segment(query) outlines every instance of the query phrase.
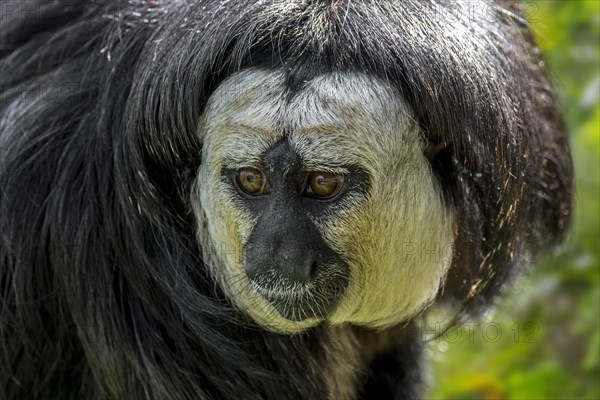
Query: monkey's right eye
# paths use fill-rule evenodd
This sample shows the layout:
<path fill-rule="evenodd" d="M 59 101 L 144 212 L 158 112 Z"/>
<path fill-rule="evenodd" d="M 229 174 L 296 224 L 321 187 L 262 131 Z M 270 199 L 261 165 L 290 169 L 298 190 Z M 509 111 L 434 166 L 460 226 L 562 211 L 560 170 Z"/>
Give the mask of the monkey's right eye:
<path fill-rule="evenodd" d="M 269 188 L 268 181 L 265 175 L 260 171 L 254 168 L 244 168 L 237 171 L 236 181 L 238 188 L 246 194 L 253 196 L 257 196 L 269 193 Z"/>

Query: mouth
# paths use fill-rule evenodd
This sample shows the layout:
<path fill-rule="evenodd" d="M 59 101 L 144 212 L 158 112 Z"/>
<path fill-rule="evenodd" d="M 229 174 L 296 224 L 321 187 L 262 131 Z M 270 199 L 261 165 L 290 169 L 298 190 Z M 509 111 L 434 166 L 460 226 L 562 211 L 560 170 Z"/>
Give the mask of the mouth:
<path fill-rule="evenodd" d="M 338 303 L 348 284 L 348 275 L 343 273 L 334 273 L 306 284 L 291 283 L 282 278 L 272 279 L 267 282 L 261 282 L 250 280 L 250 288 L 272 305 L 283 318 L 295 322 L 300 322 L 312 318 L 321 319 L 326 317 Z"/>

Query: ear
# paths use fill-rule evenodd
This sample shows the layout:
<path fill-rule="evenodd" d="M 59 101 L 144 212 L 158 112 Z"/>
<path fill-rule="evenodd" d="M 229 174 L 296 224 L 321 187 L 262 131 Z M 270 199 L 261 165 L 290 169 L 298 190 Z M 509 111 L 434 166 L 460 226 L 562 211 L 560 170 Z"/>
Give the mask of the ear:
<path fill-rule="evenodd" d="M 435 159 L 438 153 L 442 150 L 448 146 L 448 142 L 444 141 L 440 142 L 436 142 L 431 140 L 428 138 L 426 138 L 427 142 L 427 145 L 424 151 L 425 156 L 426 156 L 430 163 L 432 163 Z"/>
<path fill-rule="evenodd" d="M 421 131 L 426 142 L 426 146 L 424 150 L 424 155 L 426 156 L 430 163 L 433 163 L 437 156 L 439 152 L 449 146 L 450 142 L 439 134 L 431 129 L 428 118 L 424 115 L 419 122 Z"/>

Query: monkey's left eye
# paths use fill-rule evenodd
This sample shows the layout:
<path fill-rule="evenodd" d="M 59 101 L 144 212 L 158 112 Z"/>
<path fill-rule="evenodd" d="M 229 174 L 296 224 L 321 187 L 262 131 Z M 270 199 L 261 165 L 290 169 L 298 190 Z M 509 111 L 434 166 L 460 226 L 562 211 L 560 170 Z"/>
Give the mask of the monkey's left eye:
<path fill-rule="evenodd" d="M 260 171 L 254 168 L 244 168 L 239 170 L 236 177 L 237 186 L 245 193 L 249 195 L 256 196 L 270 193 L 269 192 L 269 188 L 268 181 L 265 175 Z"/>
<path fill-rule="evenodd" d="M 318 199 L 329 200 L 333 199 L 340 191 L 344 183 L 344 176 L 326 172 L 313 172 L 309 174 L 307 185 L 305 191 L 305 195 Z"/>

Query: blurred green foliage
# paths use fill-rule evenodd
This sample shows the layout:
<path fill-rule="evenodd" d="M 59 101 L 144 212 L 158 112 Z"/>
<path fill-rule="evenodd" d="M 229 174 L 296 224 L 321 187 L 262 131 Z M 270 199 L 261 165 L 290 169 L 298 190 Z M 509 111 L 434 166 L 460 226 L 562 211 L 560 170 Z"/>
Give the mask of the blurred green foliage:
<path fill-rule="evenodd" d="M 434 399 L 600 399 L 600 118 L 600 0 L 585 1 L 522 1 L 525 14 L 543 51 L 556 86 L 561 95 L 570 136 L 577 177 L 576 209 L 572 232 L 565 246 L 556 253 L 534 263 L 535 269 L 529 277 L 520 281 L 499 307 L 492 320 L 484 322 L 470 331 L 463 327 L 460 337 L 454 331 L 431 342 L 428 351 L 433 360 L 432 389 L 426 397 Z"/>

